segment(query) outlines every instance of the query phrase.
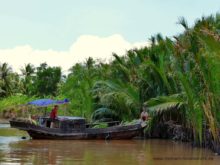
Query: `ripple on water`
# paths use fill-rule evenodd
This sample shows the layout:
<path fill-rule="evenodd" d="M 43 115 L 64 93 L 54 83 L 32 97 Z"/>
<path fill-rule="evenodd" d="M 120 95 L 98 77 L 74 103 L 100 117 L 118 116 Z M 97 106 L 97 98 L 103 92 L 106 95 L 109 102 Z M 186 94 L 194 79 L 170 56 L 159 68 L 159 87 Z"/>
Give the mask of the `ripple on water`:
<path fill-rule="evenodd" d="M 0 124 L 0 128 L 9 128 L 10 126 L 10 124 Z"/>
<path fill-rule="evenodd" d="M 25 141 L 19 136 L 0 136 L 0 164 L 2 165 L 6 165 L 11 164 L 9 165 L 14 165 L 21 164 L 17 162 L 21 162 L 21 159 L 17 157 L 16 153 L 15 155 L 11 154 L 12 155 L 8 154 L 13 150 L 10 145 L 10 144 L 19 142 L 20 141 Z"/>
<path fill-rule="evenodd" d="M 9 144 L 12 143 L 20 141 L 24 141 L 24 139 L 23 139 L 19 136 L 0 136 L 0 152 L 6 152 L 10 149 Z"/>
<path fill-rule="evenodd" d="M 0 145 L 3 144 L 7 144 L 13 142 L 19 141 L 22 140 L 20 136 L 0 136 Z"/>
<path fill-rule="evenodd" d="M 189 143 L 183 143 L 166 140 L 138 140 L 110 141 L 107 143 L 101 140 L 85 141 L 39 140 L 22 140 L 21 137 L 0 137 L 0 164 L 48 164 L 104 164 L 109 165 L 118 164 L 122 165 L 135 164 L 144 164 L 165 165 L 176 164 L 201 165 L 205 164 L 214 165 L 219 165 L 220 157 L 216 157 L 210 150 L 199 148 L 192 148 Z M 6 149 L 1 149 L 3 145 Z"/>

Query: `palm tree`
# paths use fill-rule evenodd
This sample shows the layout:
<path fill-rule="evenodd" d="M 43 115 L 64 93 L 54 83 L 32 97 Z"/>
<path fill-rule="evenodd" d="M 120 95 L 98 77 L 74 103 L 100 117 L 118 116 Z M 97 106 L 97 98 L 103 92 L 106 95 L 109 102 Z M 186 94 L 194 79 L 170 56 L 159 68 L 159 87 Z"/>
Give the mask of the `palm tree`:
<path fill-rule="evenodd" d="M 24 68 L 21 69 L 22 75 L 26 77 L 30 77 L 31 76 L 35 73 L 35 69 L 33 65 L 29 63 L 27 64 L 25 64 Z"/>
<path fill-rule="evenodd" d="M 68 76 L 67 80 L 62 89 L 63 93 L 68 97 L 73 99 L 75 101 L 71 103 L 71 107 L 74 111 L 73 113 L 77 115 L 83 116 L 87 116 L 87 117 L 93 112 L 94 108 L 93 99 L 91 93 L 91 89 L 96 79 L 98 74 L 95 62 L 92 58 L 89 58 L 86 62 L 82 64 L 78 63 L 71 68 L 70 71 L 71 72 Z"/>
<path fill-rule="evenodd" d="M 194 140 L 200 144 L 204 141 L 204 137 L 203 133 L 205 128 L 208 127 L 211 131 L 214 141 L 219 144 L 218 129 L 219 120 L 218 117 L 219 97 L 220 99 L 219 90 L 220 67 L 219 58 L 219 53 L 220 47 L 218 41 L 214 36 L 212 32 L 207 33 L 200 29 L 212 30 L 211 26 L 206 26 L 212 23 L 214 26 L 213 19 L 203 20 L 200 23 L 199 21 L 200 27 L 196 25 L 194 29 L 189 28 L 185 20 L 181 18 L 180 22 L 186 30 L 184 34 L 176 38 L 176 42 L 174 46 L 176 51 L 173 55 L 174 59 L 174 65 L 171 65 L 172 67 L 171 71 L 176 84 L 181 87 L 182 95 L 183 93 L 181 100 L 178 100 L 172 97 L 168 96 L 164 96 L 166 99 L 160 97 L 152 98 L 145 103 L 152 109 L 158 111 L 164 111 L 178 105 L 184 105 L 184 109 L 186 110 L 181 112 L 184 113 L 186 117 L 186 126 L 193 128 Z M 174 90 L 178 95 L 180 94 L 178 90 Z M 161 72 L 166 75 L 167 75 L 167 72 Z M 208 21 L 211 20 L 211 23 Z"/>
<path fill-rule="evenodd" d="M 143 104 L 147 105 L 152 113 L 153 118 L 159 118 L 167 113 L 176 113 L 178 117 L 182 117 L 179 123 L 193 131 L 193 135 L 194 141 L 200 145 L 205 141 L 205 129 L 209 128 L 213 139 L 216 144 L 219 143 L 218 131 L 220 122 L 220 113 L 219 109 L 220 105 L 220 46 L 219 42 L 220 38 L 220 17 L 218 13 L 216 16 L 204 17 L 196 23 L 194 27 L 189 27 L 186 20 L 180 17 L 179 22 L 185 29 L 184 33 L 174 37 L 175 40 L 163 37 L 159 33 L 155 36 L 151 37 L 151 46 L 146 48 L 131 50 L 127 52 L 123 57 L 113 53 L 115 59 L 109 64 L 98 63 L 89 58 L 85 64 L 79 64 L 75 65 L 65 85 L 67 93 L 74 98 L 77 98 L 74 107 L 80 109 L 85 108 L 90 114 L 97 109 L 97 114 L 113 112 L 124 120 L 131 119 L 137 116 Z"/>
<path fill-rule="evenodd" d="M 12 83 L 10 75 L 11 75 L 12 71 L 11 67 L 6 63 L 2 63 L 4 64 L 0 64 L 0 79 L 1 81 L 0 86 L 1 84 L 0 89 L 0 96 L 2 97 L 7 96 L 11 94 L 12 94 Z"/>
<path fill-rule="evenodd" d="M 101 107 L 109 108 L 110 109 L 122 119 L 127 120 L 125 119 L 129 120 L 133 118 L 138 116 L 140 107 L 140 100 L 138 88 L 130 84 L 119 81 L 107 80 L 109 81 L 97 81 L 94 85 L 93 90 L 92 88 L 93 97 L 99 100 L 98 104 Z"/>
<path fill-rule="evenodd" d="M 25 64 L 24 68 L 21 68 L 21 70 L 23 78 L 22 81 L 23 79 L 22 83 L 23 81 L 23 86 L 24 94 L 28 94 L 29 96 L 30 92 L 30 86 L 33 85 L 32 82 L 33 76 L 35 72 L 35 68 L 32 64 L 28 63 L 29 64 Z"/>

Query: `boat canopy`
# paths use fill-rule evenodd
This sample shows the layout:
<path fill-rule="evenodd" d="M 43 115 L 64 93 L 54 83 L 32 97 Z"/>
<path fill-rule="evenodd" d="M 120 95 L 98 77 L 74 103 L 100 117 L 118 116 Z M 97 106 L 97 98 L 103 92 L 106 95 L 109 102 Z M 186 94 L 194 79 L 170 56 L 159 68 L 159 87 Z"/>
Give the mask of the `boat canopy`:
<path fill-rule="evenodd" d="M 60 100 L 45 99 L 37 99 L 39 100 L 35 100 L 27 103 L 29 105 L 33 105 L 41 107 L 44 107 L 52 105 L 56 105 L 65 104 L 69 103 L 69 100 L 68 99 Z"/>

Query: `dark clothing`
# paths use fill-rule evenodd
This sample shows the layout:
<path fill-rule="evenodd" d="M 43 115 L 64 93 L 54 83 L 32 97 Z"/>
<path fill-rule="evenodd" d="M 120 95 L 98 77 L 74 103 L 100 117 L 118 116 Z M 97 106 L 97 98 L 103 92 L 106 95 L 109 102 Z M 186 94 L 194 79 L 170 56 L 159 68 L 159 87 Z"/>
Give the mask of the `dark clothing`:
<path fill-rule="evenodd" d="M 141 113 L 141 119 L 142 121 L 146 121 L 148 118 L 148 113 L 144 111 Z"/>
<path fill-rule="evenodd" d="M 142 120 L 144 121 L 148 118 L 146 116 L 142 116 Z"/>

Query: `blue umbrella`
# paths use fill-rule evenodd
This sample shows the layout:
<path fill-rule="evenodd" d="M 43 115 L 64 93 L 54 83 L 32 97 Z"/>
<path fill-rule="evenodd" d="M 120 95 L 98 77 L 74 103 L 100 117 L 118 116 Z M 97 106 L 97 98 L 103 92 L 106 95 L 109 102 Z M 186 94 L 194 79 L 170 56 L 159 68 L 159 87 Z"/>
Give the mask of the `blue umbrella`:
<path fill-rule="evenodd" d="M 57 100 L 55 104 L 64 104 L 69 103 L 69 100 L 67 99 L 63 99 L 65 100 Z"/>
<path fill-rule="evenodd" d="M 65 104 L 69 102 L 69 100 L 68 99 L 60 100 L 45 99 L 38 99 L 40 100 L 35 100 L 27 103 L 29 104 L 27 105 L 33 105 L 37 106 L 44 107 L 51 105 L 60 104 Z"/>

